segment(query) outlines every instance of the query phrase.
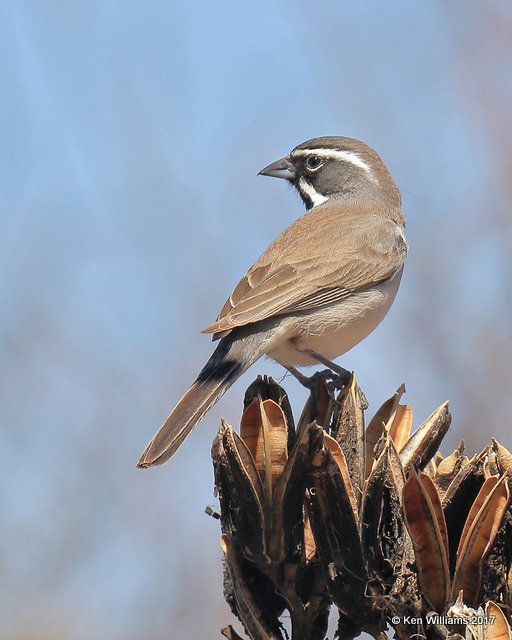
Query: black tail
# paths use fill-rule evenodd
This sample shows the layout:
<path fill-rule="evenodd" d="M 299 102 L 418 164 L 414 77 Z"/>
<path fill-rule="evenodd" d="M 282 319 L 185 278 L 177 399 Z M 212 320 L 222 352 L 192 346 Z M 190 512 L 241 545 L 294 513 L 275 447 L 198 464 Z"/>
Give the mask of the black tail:
<path fill-rule="evenodd" d="M 171 458 L 196 424 L 248 367 L 259 357 L 259 353 L 252 357 L 243 340 L 234 339 L 229 335 L 221 340 L 217 348 L 191 387 L 180 400 L 170 415 L 149 443 L 139 459 L 137 466 L 143 468 L 162 464 Z"/>

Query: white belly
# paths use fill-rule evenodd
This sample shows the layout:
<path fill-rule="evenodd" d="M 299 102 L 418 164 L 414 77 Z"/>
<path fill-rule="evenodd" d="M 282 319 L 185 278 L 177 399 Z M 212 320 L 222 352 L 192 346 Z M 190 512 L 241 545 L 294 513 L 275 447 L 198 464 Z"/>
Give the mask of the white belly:
<path fill-rule="evenodd" d="M 396 295 L 400 282 L 402 271 L 398 271 L 390 280 L 369 290 L 354 295 L 333 305 L 322 307 L 317 310 L 292 317 L 284 317 L 277 323 L 265 348 L 265 354 L 286 366 L 319 364 L 314 360 L 299 350 L 310 349 L 331 360 L 345 353 L 361 341 L 375 329 L 387 313 Z"/>

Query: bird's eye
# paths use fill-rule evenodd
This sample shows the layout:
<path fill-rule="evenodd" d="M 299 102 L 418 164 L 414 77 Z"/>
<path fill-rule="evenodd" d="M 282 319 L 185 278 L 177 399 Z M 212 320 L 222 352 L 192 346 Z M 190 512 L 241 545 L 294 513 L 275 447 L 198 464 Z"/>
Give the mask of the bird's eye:
<path fill-rule="evenodd" d="M 323 163 L 323 161 L 321 157 L 317 155 L 308 156 L 308 157 L 306 161 L 306 167 L 311 170 L 316 170 L 320 168 L 320 167 Z"/>

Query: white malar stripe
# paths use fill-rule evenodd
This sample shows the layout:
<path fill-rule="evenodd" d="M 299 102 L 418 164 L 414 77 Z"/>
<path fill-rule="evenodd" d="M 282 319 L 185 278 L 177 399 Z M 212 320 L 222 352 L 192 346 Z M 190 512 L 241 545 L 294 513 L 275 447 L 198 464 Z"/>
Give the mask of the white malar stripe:
<path fill-rule="evenodd" d="M 357 153 L 348 151 L 336 150 L 321 148 L 316 149 L 306 150 L 298 150 L 294 152 L 293 156 L 304 156 L 317 155 L 323 158 L 332 159 L 348 162 L 362 169 L 375 181 L 372 170 L 368 165 Z"/>
<path fill-rule="evenodd" d="M 314 206 L 318 206 L 328 200 L 327 197 L 317 192 L 309 182 L 302 176 L 299 180 L 299 190 L 303 193 L 308 196 Z"/>

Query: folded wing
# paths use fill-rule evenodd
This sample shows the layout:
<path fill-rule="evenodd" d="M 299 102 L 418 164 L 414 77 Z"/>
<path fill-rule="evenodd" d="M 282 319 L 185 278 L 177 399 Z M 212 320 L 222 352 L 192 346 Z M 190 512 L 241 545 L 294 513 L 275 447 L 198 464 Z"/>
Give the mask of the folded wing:
<path fill-rule="evenodd" d="M 284 231 L 267 249 L 236 286 L 220 312 L 216 322 L 203 329 L 203 333 L 214 333 L 214 339 L 226 335 L 234 328 L 285 314 L 317 308 L 349 297 L 355 292 L 374 286 L 392 276 L 402 266 L 407 249 L 403 232 L 390 217 L 376 216 L 370 208 L 362 206 L 344 206 L 327 203 L 305 214 Z"/>

